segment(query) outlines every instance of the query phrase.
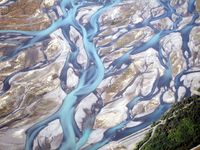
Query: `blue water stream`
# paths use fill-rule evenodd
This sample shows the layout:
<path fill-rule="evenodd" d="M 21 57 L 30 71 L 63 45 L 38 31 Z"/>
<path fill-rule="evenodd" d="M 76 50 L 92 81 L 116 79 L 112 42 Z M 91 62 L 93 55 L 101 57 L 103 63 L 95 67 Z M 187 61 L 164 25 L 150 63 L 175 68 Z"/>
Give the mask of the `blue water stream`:
<path fill-rule="evenodd" d="M 147 41 L 131 49 L 122 56 L 113 61 L 108 68 L 105 68 L 98 53 L 98 48 L 93 41 L 94 37 L 100 32 L 98 18 L 107 10 L 123 2 L 122 0 L 94 0 L 92 1 L 82 0 L 75 2 L 72 0 L 58 0 L 56 4 L 61 8 L 63 14 L 46 29 L 39 31 L 2 30 L 1 29 L 0 34 L 6 34 L 21 35 L 30 37 L 29 39 L 7 55 L 0 57 L 0 61 L 6 61 L 14 57 L 27 48 L 47 38 L 50 34 L 58 29 L 61 29 L 63 35 L 70 45 L 71 51 L 69 57 L 66 61 L 60 75 L 61 85 L 63 89 L 67 89 L 67 83 L 66 81 L 69 64 L 72 64 L 74 69 L 78 70 L 79 80 L 78 85 L 64 98 L 61 108 L 49 117 L 35 124 L 26 131 L 26 139 L 25 150 L 32 150 L 34 140 L 42 129 L 43 129 L 51 122 L 57 119 L 59 119 L 63 132 L 63 138 L 62 143 L 59 148 L 59 150 L 76 150 L 81 149 L 87 141 L 93 128 L 88 123 L 82 131 L 78 127 L 74 118 L 77 105 L 90 93 L 94 93 L 99 99 L 94 107 L 96 107 L 91 110 L 96 116 L 104 105 L 101 98 L 96 91 L 97 86 L 105 79 L 109 77 L 123 72 L 122 65 L 127 65 L 127 68 L 131 63 L 130 56 L 143 52 L 150 48 L 154 48 L 158 53 L 158 57 L 161 64 L 165 70 L 163 75 L 158 75 L 156 80 L 149 94 L 145 96 L 141 94 L 131 100 L 127 105 L 128 110 L 127 113 L 128 115 L 126 119 L 117 125 L 105 131 L 102 139 L 97 143 L 95 143 L 84 148 L 87 150 L 96 150 L 111 141 L 123 138 L 148 126 L 154 121 L 158 120 L 163 113 L 170 108 L 170 104 L 165 103 L 161 93 L 160 102 L 160 106 L 153 112 L 145 117 L 135 118 L 130 112 L 137 102 L 151 99 L 161 91 L 161 88 L 168 89 L 170 82 L 172 79 L 172 68 L 169 56 L 164 56 L 160 44 L 160 39 L 171 33 L 180 32 L 183 40 L 182 51 L 183 49 L 183 55 L 187 63 L 187 68 L 183 71 L 175 78 L 176 98 L 178 98 L 177 91 L 180 86 L 184 86 L 187 90 L 185 96 L 190 95 L 190 89 L 185 86 L 181 80 L 181 77 L 189 72 L 191 72 L 189 64 L 189 59 L 191 56 L 191 52 L 188 45 L 189 39 L 189 35 L 193 27 L 200 25 L 195 22 L 199 15 L 195 8 L 195 0 L 189 0 L 188 5 L 188 13 L 193 15 L 191 22 L 179 30 L 177 26 L 182 19 L 182 15 L 177 13 L 175 9 L 170 5 L 168 0 L 159 0 L 160 5 L 164 7 L 165 11 L 162 15 L 155 17 L 151 16 L 150 18 L 131 27 L 129 27 L 128 32 L 134 29 L 141 28 L 147 26 L 152 27 L 151 22 L 157 20 L 167 17 L 171 18 L 174 13 L 177 17 L 176 21 L 173 24 L 173 28 L 168 30 L 160 30 L 152 28 L 155 34 Z M 81 35 L 88 60 L 87 65 L 85 68 L 76 60 L 80 50 L 77 45 L 72 41 L 70 40 L 69 27 L 74 27 Z M 85 25 L 80 24 L 76 19 L 77 14 L 80 8 L 94 4 L 101 6 L 90 18 L 89 22 Z M 24 72 L 42 67 L 49 64 L 47 62 L 43 62 L 40 66 L 33 66 L 13 73 L 4 80 L 4 85 L 2 90 L 4 93 L 10 89 L 9 81 L 13 76 L 20 72 Z M 142 124 L 134 127 L 125 128 L 128 122 L 132 121 L 132 120 L 144 122 Z M 103 46 L 105 47 L 111 45 L 112 43 Z M 95 111 L 97 107 L 98 108 L 98 112 Z M 123 90 L 122 93 L 117 94 L 123 94 Z"/>

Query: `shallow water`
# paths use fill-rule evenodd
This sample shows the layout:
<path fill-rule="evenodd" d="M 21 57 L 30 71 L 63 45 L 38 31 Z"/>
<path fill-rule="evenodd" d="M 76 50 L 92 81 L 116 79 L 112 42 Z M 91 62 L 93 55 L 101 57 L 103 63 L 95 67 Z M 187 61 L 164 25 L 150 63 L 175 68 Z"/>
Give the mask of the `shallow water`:
<path fill-rule="evenodd" d="M 94 150 L 98 149 L 112 141 L 117 141 L 148 126 L 153 122 L 157 120 L 170 108 L 171 104 L 177 101 L 182 97 L 191 95 L 192 91 L 191 88 L 194 89 L 199 85 L 200 78 L 198 77 L 200 69 L 198 52 L 194 54 L 193 48 L 190 44 L 192 40 L 191 33 L 194 28 L 199 26 L 199 13 L 197 10 L 195 0 L 187 0 L 187 11 L 185 14 L 178 11 L 180 3 L 173 6 L 170 1 L 160 0 L 156 1 L 157 5 L 155 8 L 161 7 L 163 12 L 157 16 L 151 15 L 139 22 L 126 24 L 124 20 L 119 20 L 124 26 L 116 24 L 115 31 L 102 36 L 103 31 L 110 27 L 103 23 L 103 17 L 112 14 L 112 10 L 130 5 L 134 6 L 134 2 L 119 0 L 86 1 L 58 0 L 51 8 L 57 19 L 46 29 L 35 31 L 11 30 L 0 30 L 0 35 L 1 43 L 7 43 L 11 38 L 11 41 L 18 37 L 25 37 L 25 40 L 21 41 L 12 50 L 7 49 L 0 57 L 0 62 L 8 62 L 14 59 L 24 51 L 36 45 L 49 39 L 50 35 L 54 34 L 63 41 L 61 54 L 48 61 L 47 54 L 42 61 L 14 71 L 7 75 L 2 82 L 2 86 L 1 95 L 2 97 L 12 89 L 12 84 L 20 73 L 25 73 L 46 68 L 56 61 L 61 61 L 62 66 L 58 72 L 60 87 L 65 94 L 64 99 L 61 99 L 62 103 L 58 109 L 52 113 L 39 120 L 26 130 L 25 150 L 29 150 L 41 145 L 34 141 L 38 141 L 38 134 L 48 126 L 52 122 L 58 119 L 62 130 L 62 141 L 59 145 L 58 149 L 63 150 L 72 150 L 79 149 Z M 153 71 L 147 69 L 150 64 L 143 65 L 141 71 L 132 75 L 133 80 L 128 83 L 125 87 L 121 86 L 119 91 L 114 91 L 115 97 L 110 96 L 106 97 L 101 93 L 112 88 L 101 85 L 111 83 L 112 77 L 114 78 L 113 84 L 118 82 L 123 83 L 128 77 L 122 80 L 114 79 L 125 73 L 130 67 L 134 63 L 145 55 L 151 49 L 155 53 L 156 60 L 152 60 L 158 62 L 160 66 L 153 66 Z M 110 110 L 114 109 L 119 101 L 124 101 L 124 107 L 126 116 L 115 124 L 108 127 L 96 127 L 98 115 L 104 113 L 104 109 Z M 165 47 L 162 40 L 172 34 L 178 34 L 179 32 L 182 42 L 180 49 L 182 56 L 177 55 L 174 59 L 181 56 L 184 64 L 177 74 L 173 70 L 176 66 L 172 57 L 173 47 L 170 53 L 169 47 Z M 130 44 L 115 49 L 113 46 L 119 39 L 132 31 L 145 28 L 146 27 L 151 31 L 151 36 L 145 40 Z M 158 105 L 150 111 L 145 110 L 141 116 L 132 112 L 134 108 L 141 102 L 149 102 L 157 98 Z M 145 84 L 151 84 L 149 92 L 144 93 L 135 91 L 138 89 L 131 89 L 128 87 L 144 88 L 137 85 L 136 81 L 145 73 L 157 72 L 153 75 L 146 75 L 147 81 Z M 92 132 L 98 128 L 104 128 L 103 137 L 92 144 L 89 139 Z M 172 22 L 170 28 L 159 28 L 159 25 L 154 27 L 153 22 L 160 20 L 164 18 L 169 18 Z M 90 15 L 85 23 L 77 19 L 79 13 L 83 13 L 84 9 L 88 10 L 93 7 L 97 8 L 93 11 L 89 11 Z M 106 39 L 110 35 L 113 39 L 106 44 L 98 46 L 98 40 Z M 39 54 L 32 52 L 28 58 L 29 63 L 32 64 Z M 164 96 L 167 91 L 172 91 L 173 101 L 168 102 Z M 76 115 L 78 108 L 83 109 L 86 117 Z M 120 51 L 125 47 L 128 49 L 119 56 L 114 56 L 114 52 Z M 128 123 L 136 121 L 142 122 L 140 124 L 131 127 L 127 127 Z M 194 77 L 197 83 L 191 82 L 189 85 L 183 81 Z M 128 88 L 134 95 L 127 98 L 123 97 L 126 93 Z M 75 84 L 71 76 L 76 76 L 78 81 L 73 87 L 68 84 L 71 82 Z M 90 97 L 91 103 L 87 101 L 87 97 L 92 94 L 96 97 L 94 103 Z M 192 18 L 182 27 L 181 26 L 183 19 L 188 17 Z M 86 109 L 79 106 L 82 102 L 91 107 Z M 141 59 L 142 62 L 150 61 L 151 54 L 149 58 Z M 75 74 L 66 74 L 71 68 Z M 191 63 L 191 62 L 196 54 L 198 59 Z M 183 89 L 182 95 L 179 94 L 180 88 Z M 77 118 L 82 118 L 82 121 L 77 122 Z M 76 32 L 71 33 L 72 27 Z M 113 37 L 120 33 L 115 40 Z M 31 82 L 35 78 L 29 78 Z M 34 106 L 36 107 L 41 104 L 38 103 Z M 144 31 L 143 35 L 149 34 Z M 110 122 L 114 119 L 109 117 Z M 39 73 L 37 76 L 41 75 L 42 79 L 43 75 Z M 7 2 L 0 5 L 7 5 Z M 85 56 L 79 56 L 80 53 Z M 83 44 L 82 48 L 79 43 Z M 121 31 L 124 27 L 125 31 Z M 22 80 L 18 83 L 22 84 Z M 108 58 L 108 63 L 105 62 Z M 140 54 L 144 55 L 139 57 Z M 25 80 L 24 82 L 30 83 Z"/>

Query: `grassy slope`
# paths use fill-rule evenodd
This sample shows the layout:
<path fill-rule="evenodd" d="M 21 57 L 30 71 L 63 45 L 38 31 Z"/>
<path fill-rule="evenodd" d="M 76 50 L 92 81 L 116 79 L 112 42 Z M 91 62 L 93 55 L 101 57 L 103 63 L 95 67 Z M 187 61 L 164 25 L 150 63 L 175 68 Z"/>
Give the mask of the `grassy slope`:
<path fill-rule="evenodd" d="M 196 146 L 200 143 L 200 96 L 195 95 L 188 98 L 183 99 L 182 101 L 174 105 L 162 118 L 162 119 L 155 123 L 154 124 L 151 131 L 147 134 L 143 141 L 139 142 L 136 149 L 137 150 L 140 148 L 143 150 L 187 150 Z"/>

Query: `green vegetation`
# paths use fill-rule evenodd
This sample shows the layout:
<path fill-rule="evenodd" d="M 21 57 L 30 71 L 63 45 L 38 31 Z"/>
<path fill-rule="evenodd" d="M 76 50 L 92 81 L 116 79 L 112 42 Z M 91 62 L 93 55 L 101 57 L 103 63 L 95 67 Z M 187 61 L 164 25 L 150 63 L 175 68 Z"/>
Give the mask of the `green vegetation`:
<path fill-rule="evenodd" d="M 186 98 L 176 104 L 157 122 L 152 125 L 152 129 L 146 136 L 143 141 L 139 142 L 136 148 L 136 150 L 140 149 L 145 150 L 187 150 L 192 148 L 200 144 L 200 96 L 195 95 L 188 98 Z"/>
<path fill-rule="evenodd" d="M 137 144 L 137 149 L 139 149 L 144 143 L 148 141 L 148 140 L 151 136 L 152 132 L 152 130 L 151 130 L 147 132 L 146 135 L 142 141 Z"/>

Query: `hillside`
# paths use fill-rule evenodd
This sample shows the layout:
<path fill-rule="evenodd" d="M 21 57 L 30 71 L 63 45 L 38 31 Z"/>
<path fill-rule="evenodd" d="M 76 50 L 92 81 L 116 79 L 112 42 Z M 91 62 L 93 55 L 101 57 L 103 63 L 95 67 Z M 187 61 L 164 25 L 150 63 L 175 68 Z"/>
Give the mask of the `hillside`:
<path fill-rule="evenodd" d="M 187 150 L 192 148 L 200 144 L 200 96 L 196 95 L 192 96 L 184 99 L 173 106 L 162 118 L 162 119 L 152 125 L 152 129 L 140 143 L 138 143 L 136 150 L 161 150 L 159 149 L 166 150 Z"/>

